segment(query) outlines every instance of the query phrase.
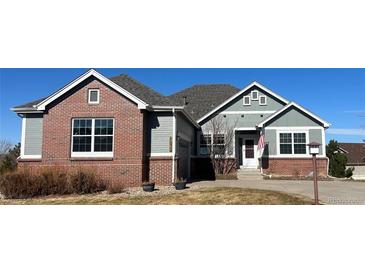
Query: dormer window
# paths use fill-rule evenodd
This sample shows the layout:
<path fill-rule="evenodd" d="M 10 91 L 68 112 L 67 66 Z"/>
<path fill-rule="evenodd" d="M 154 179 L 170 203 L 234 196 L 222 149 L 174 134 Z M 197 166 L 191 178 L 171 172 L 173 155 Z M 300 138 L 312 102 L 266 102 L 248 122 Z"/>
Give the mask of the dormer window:
<path fill-rule="evenodd" d="M 258 100 L 259 96 L 258 95 L 258 91 L 255 90 L 251 92 L 251 100 L 254 101 Z"/>
<path fill-rule="evenodd" d="M 99 102 L 100 94 L 99 89 L 89 89 L 88 98 L 88 103 L 91 104 L 99 104 Z"/>
<path fill-rule="evenodd" d="M 249 96 L 244 96 L 243 99 L 243 105 L 247 106 L 251 105 L 251 97 Z"/>
<path fill-rule="evenodd" d="M 265 96 L 260 96 L 259 99 L 259 105 L 267 105 L 267 97 Z"/>

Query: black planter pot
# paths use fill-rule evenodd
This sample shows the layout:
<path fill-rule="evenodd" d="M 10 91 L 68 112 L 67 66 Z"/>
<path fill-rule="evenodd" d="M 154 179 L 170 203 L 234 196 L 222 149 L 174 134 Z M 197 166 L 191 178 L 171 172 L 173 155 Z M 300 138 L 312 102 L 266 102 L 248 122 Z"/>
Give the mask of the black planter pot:
<path fill-rule="evenodd" d="M 179 182 L 174 184 L 176 190 L 182 190 L 186 188 L 186 182 Z"/>
<path fill-rule="evenodd" d="M 153 192 L 155 188 L 155 183 L 147 183 L 142 185 L 144 191 L 147 192 Z"/>

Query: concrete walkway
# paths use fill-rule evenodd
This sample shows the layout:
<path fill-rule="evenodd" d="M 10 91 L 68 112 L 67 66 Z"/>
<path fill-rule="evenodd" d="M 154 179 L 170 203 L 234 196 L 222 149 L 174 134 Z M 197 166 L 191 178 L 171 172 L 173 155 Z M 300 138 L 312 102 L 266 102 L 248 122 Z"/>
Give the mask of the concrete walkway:
<path fill-rule="evenodd" d="M 247 180 L 243 181 L 237 180 L 219 180 L 215 181 L 206 181 L 196 182 L 192 184 L 195 187 L 233 187 L 250 188 L 280 191 L 290 193 L 297 194 L 313 198 L 313 182 L 301 180 L 302 181 L 290 180 Z M 322 202 L 326 204 L 331 204 L 354 205 L 365 204 L 365 182 L 346 181 L 319 181 L 319 197 Z"/>

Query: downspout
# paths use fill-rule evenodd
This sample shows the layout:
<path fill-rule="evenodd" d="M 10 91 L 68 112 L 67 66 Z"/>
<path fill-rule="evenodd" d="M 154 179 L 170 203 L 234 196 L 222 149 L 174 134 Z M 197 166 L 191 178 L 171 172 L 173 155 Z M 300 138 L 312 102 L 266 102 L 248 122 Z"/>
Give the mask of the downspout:
<path fill-rule="evenodd" d="M 172 108 L 173 120 L 173 128 L 172 145 L 172 183 L 175 183 L 175 166 L 176 148 L 176 117 L 175 108 Z"/>

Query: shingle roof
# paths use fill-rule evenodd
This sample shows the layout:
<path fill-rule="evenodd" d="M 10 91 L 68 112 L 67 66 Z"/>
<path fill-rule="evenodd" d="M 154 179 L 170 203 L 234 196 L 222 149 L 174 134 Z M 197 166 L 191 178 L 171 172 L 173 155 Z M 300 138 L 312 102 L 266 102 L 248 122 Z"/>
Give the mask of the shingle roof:
<path fill-rule="evenodd" d="M 140 99 L 149 104 L 157 106 L 167 106 L 172 105 L 168 98 L 164 96 L 143 84 L 125 74 L 109 78 L 111 80 L 116 84 L 125 89 L 129 92 L 133 94 Z M 48 97 L 46 97 L 14 107 L 15 108 L 31 108 L 42 101 Z"/>
<path fill-rule="evenodd" d="M 187 104 L 184 109 L 196 120 L 200 118 L 239 91 L 239 89 L 229 84 L 217 84 L 195 85 L 185 89 L 170 96 L 164 96 L 143 84 L 125 74 L 109 78 L 113 82 L 147 103 L 154 106 L 184 106 L 184 97 L 186 97 Z M 48 97 L 45 97 L 25 104 L 14 107 L 15 108 L 31 108 Z"/>
<path fill-rule="evenodd" d="M 358 163 L 365 164 L 364 160 L 363 160 L 365 156 L 365 148 L 363 143 L 338 143 L 339 147 L 347 152 L 346 155 L 348 160 L 348 164 L 354 164 Z"/>
<path fill-rule="evenodd" d="M 13 108 L 33 108 L 33 105 L 35 105 L 46 99 L 48 97 L 43 97 L 45 98 L 42 98 L 35 100 L 31 102 L 26 103 L 15 107 Z"/>
<path fill-rule="evenodd" d="M 206 84 L 204 85 L 195 85 L 176 93 L 169 96 L 168 98 L 176 105 L 184 105 L 184 98 L 185 96 L 187 104 L 184 109 L 196 120 L 202 117 L 209 112 L 229 98 L 241 90 L 229 84 Z"/>
<path fill-rule="evenodd" d="M 108 78 L 121 87 L 125 89 L 129 92 L 133 94 L 138 97 L 138 98 L 151 105 L 160 106 L 168 106 L 172 105 L 168 98 L 164 96 L 143 84 L 125 74 L 120 75 L 110 78 Z"/>

